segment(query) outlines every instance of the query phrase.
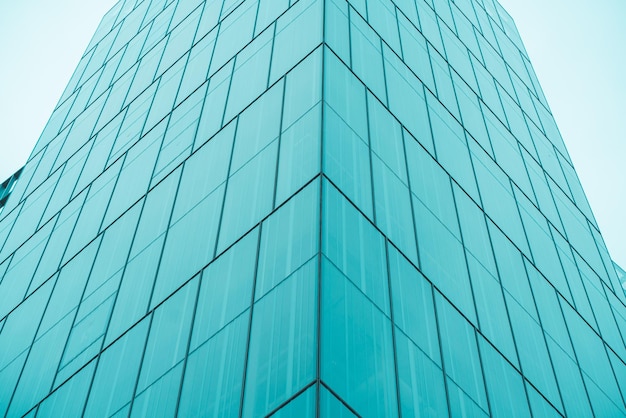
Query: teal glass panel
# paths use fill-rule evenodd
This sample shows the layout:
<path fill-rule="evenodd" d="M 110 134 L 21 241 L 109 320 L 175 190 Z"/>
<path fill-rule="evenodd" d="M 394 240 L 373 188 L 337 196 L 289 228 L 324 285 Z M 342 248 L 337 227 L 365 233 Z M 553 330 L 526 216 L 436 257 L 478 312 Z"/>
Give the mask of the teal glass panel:
<path fill-rule="evenodd" d="M 403 54 L 403 58 L 405 62 L 418 77 L 431 91 L 435 91 L 435 87 L 430 59 L 427 46 L 427 41 L 421 32 L 415 30 L 413 26 L 417 20 L 417 16 L 410 22 L 402 15 L 398 13 L 398 23 Z M 404 10 L 411 8 L 407 5 L 403 10 L 410 19 L 410 14 Z M 411 0 L 402 0 L 406 2 Z"/>
<path fill-rule="evenodd" d="M 604 343 L 571 307 L 564 303 L 562 307 L 566 321 L 579 363 L 582 373 L 590 376 L 586 379 L 598 385 L 602 385 L 602 391 L 605 393 L 609 400 L 618 405 L 623 402 L 608 358 L 605 349 Z"/>
<path fill-rule="evenodd" d="M 516 193 L 522 219 L 533 257 L 534 264 L 543 274 L 553 286 L 558 289 L 560 293 L 564 295 L 568 301 L 572 300 L 568 284 L 560 262 L 558 252 L 548 224 L 538 210 L 524 198 L 520 196 L 520 193 Z"/>
<path fill-rule="evenodd" d="M 190 346 L 190 351 L 194 350 L 248 309 L 252 299 L 252 287 L 257 256 L 258 238 L 258 228 L 239 241 L 232 247 L 213 262 L 203 271 Z"/>
<path fill-rule="evenodd" d="M 324 18 L 325 22 L 324 29 L 324 39 L 326 43 L 343 62 L 350 65 L 350 51 L 349 2 L 342 0 L 330 0 L 325 2 L 325 13 Z"/>
<path fill-rule="evenodd" d="M 382 43 L 377 33 L 356 13 L 350 13 L 350 50 L 351 68 L 360 80 L 383 102 L 387 103 L 387 95 L 385 83 L 385 77 L 382 54 Z M 370 3 L 376 5 L 381 9 L 388 13 L 387 9 L 381 6 L 377 0 Z"/>
<path fill-rule="evenodd" d="M 201 115 L 197 133 L 197 140 L 194 146 L 194 150 L 198 148 L 213 136 L 223 125 L 224 108 L 226 103 L 231 78 L 233 63 L 233 59 L 211 76 Z"/>
<path fill-rule="evenodd" d="M 462 243 L 419 199 L 413 196 L 414 219 L 416 227 L 421 269 L 425 276 L 456 305 L 457 305 L 470 320 L 475 323 L 476 319 L 474 304 L 472 297 L 472 287 L 469 276 Z"/>
<path fill-rule="evenodd" d="M 262 228 L 256 283 L 255 300 L 258 300 L 283 280 L 313 257 L 319 250 L 319 182 L 315 181 L 294 196 L 275 212 L 263 223 Z M 276 236 L 281 236 L 284 238 L 277 241 Z"/>
<path fill-rule="evenodd" d="M 433 148 L 432 139 L 430 135 L 430 127 L 423 85 L 419 80 L 394 53 L 385 48 L 384 51 L 384 69 L 386 77 L 388 94 L 389 108 L 398 119 L 424 147 L 433 153 Z"/>
<path fill-rule="evenodd" d="M 485 371 L 485 378 L 489 396 L 491 412 L 493 417 L 531 417 L 522 377 L 492 346 L 483 339 L 479 337 L 479 344 Z"/>
<path fill-rule="evenodd" d="M 40 258 L 46 247 L 47 239 L 52 231 L 53 222 L 49 222 L 34 235 L 21 247 L 17 250 L 12 258 L 3 263 L 5 267 L 0 267 L 0 278 L 4 276 L 0 282 L 0 315 L 4 316 L 10 308 L 21 302 L 27 294 L 34 273 L 37 268 Z M 7 268 L 6 272 L 2 269 Z"/>
<path fill-rule="evenodd" d="M 20 371 L 25 361 L 28 348 L 32 343 L 35 337 L 39 324 L 39 320 L 32 320 L 33 317 L 41 317 L 53 288 L 53 283 L 49 282 L 41 287 L 28 298 L 7 317 L 6 317 L 0 337 L 0 345 L 5 348 L 0 352 L 0 382 L 3 388 L 14 388 L 17 383 Z M 2 397 L 3 401 L 0 404 L 0 412 L 5 412 L 8 407 L 9 395 Z"/>
<path fill-rule="evenodd" d="M 320 389 L 320 398 L 319 403 L 320 417 L 329 418 L 331 417 L 336 418 L 353 418 L 357 416 L 343 403 L 323 386 Z"/>
<path fill-rule="evenodd" d="M 133 328 L 126 334 L 101 354 L 92 384 L 89 397 L 84 411 L 84 415 L 111 415 L 131 400 L 139 369 L 150 321 L 144 320 Z"/>
<path fill-rule="evenodd" d="M 441 296 L 436 292 L 435 301 L 442 347 L 443 362 L 446 373 L 455 384 L 483 409 L 487 410 L 487 398 L 475 330 L 469 322 L 451 305 Z"/>
<path fill-rule="evenodd" d="M 508 307 L 511 318 L 511 324 L 516 341 L 521 364 L 522 370 L 529 381 L 535 385 L 546 397 L 554 405 L 561 409 L 560 396 L 542 329 L 538 323 L 516 303 L 509 303 Z"/>
<path fill-rule="evenodd" d="M 153 241 L 150 245 L 128 261 L 117 295 L 113 311 L 110 320 L 105 342 L 110 343 L 146 314 L 150 300 L 150 296 L 153 286 L 165 237 L 164 234 Z"/>
<path fill-rule="evenodd" d="M 316 372 L 316 345 L 317 271 L 318 261 L 316 257 L 294 273 L 282 283 L 256 302 L 253 311 L 243 409 L 243 416 L 263 416 L 277 407 L 315 378 Z"/>
<path fill-rule="evenodd" d="M 371 149 L 393 172 L 403 183 L 407 184 L 407 170 L 404 152 L 404 144 L 401 126 L 387 109 L 373 96 L 368 93 L 368 111 Z"/>
<path fill-rule="evenodd" d="M 395 4 L 382 0 L 367 0 L 367 12 L 368 19 L 373 28 L 379 33 L 384 41 L 393 48 L 395 52 L 401 54 L 399 35 L 397 26 Z"/>
<path fill-rule="evenodd" d="M 301 394 L 269 416 L 276 418 L 289 418 L 294 417 L 311 418 L 315 417 L 316 403 L 316 391 L 315 386 L 311 386 Z"/>
<path fill-rule="evenodd" d="M 217 30 L 213 30 L 199 41 L 190 51 L 189 57 L 181 83 L 177 98 L 177 102 L 182 101 L 197 88 L 204 83 L 207 77 L 208 70 L 211 60 L 206 58 L 212 55 L 216 39 Z"/>
<path fill-rule="evenodd" d="M 64 249 L 59 248 L 60 252 L 59 257 L 63 257 L 63 263 L 66 262 L 94 238 L 98 234 L 105 211 L 115 184 L 115 176 L 118 175 L 121 164 L 118 162 L 109 167 L 90 187 L 86 199 L 81 209 L 77 214 L 78 218 L 76 222 L 76 227 L 67 232 L 72 235 L 68 242 L 69 237 L 65 238 L 64 242 L 57 244 Z M 59 259 L 56 263 L 52 272 L 58 268 Z M 74 225 L 66 225 L 71 229 Z"/>
<path fill-rule="evenodd" d="M 322 62 L 323 48 L 317 48 L 314 52 L 309 55 L 286 75 L 282 121 L 281 125 L 283 132 L 297 121 L 315 105 L 321 100 L 322 86 Z"/>
<path fill-rule="evenodd" d="M 322 220 L 323 224 L 322 250 L 332 264 L 338 269 L 385 314 L 389 316 L 389 292 L 384 238 L 366 218 L 360 213 L 330 184 L 324 181 L 323 208 Z"/>
<path fill-rule="evenodd" d="M 410 136 L 405 136 L 405 141 L 407 161 L 411 191 L 413 195 L 419 198 L 428 209 L 431 212 L 445 225 L 447 229 L 460 239 L 460 233 L 454 199 L 451 187 L 450 177 L 431 155 Z"/>
<path fill-rule="evenodd" d="M 130 414 L 131 417 L 163 416 L 174 416 L 178 399 L 183 365 L 179 364 L 157 379 L 152 385 L 136 396 Z"/>
<path fill-rule="evenodd" d="M 471 257 L 481 264 L 481 267 L 485 269 L 492 277 L 497 277 L 497 270 L 490 238 L 488 232 L 484 214 L 480 208 L 467 194 L 463 193 L 459 187 L 453 183 L 453 188 L 464 245 L 468 253 L 468 258 Z"/>
<path fill-rule="evenodd" d="M 374 187 L 374 205 L 377 224 L 384 234 L 406 254 L 413 262 L 417 264 L 417 252 L 415 234 L 412 218 L 411 195 L 408 188 L 377 156 L 372 155 L 372 168 Z"/>
<path fill-rule="evenodd" d="M 20 376 L 19 382 L 15 387 L 7 414 L 9 416 L 22 416 L 40 399 L 49 391 L 59 362 L 63 351 L 64 343 L 67 338 L 71 325 L 72 317 L 68 315 L 51 328 L 44 334 L 37 337 L 33 342 Z"/>
<path fill-rule="evenodd" d="M 322 362 L 321 378 L 327 384 L 362 416 L 398 416 L 391 322 L 370 300 L 327 259 L 322 257 L 322 268 L 321 356 Z"/>
<path fill-rule="evenodd" d="M 189 354 L 180 399 L 178 414 L 186 417 L 223 416 L 237 416 L 239 413 L 246 342 L 248 337 L 248 331 L 249 311 L 245 311 L 196 350 Z"/>
<path fill-rule="evenodd" d="M 488 227 L 490 235 L 492 239 L 494 253 L 498 268 L 502 285 L 505 292 L 505 296 L 514 298 L 516 302 L 522 306 L 527 313 L 537 320 L 538 318 L 535 303 L 526 272 L 522 255 L 514 245 L 492 222 L 488 222 Z"/>
<path fill-rule="evenodd" d="M 509 238 L 512 242 L 526 254 L 529 255 L 528 245 L 519 213 L 516 201 L 512 191 L 510 180 L 502 170 L 485 154 L 479 150 L 473 153 L 474 168 L 480 189 L 483 206 L 486 213 L 493 221 Z"/>
<path fill-rule="evenodd" d="M 448 411 L 443 371 L 400 330 L 395 329 L 398 370 L 398 381 L 401 410 L 403 416 L 414 416 L 435 418 L 448 416 Z"/>
<path fill-rule="evenodd" d="M 258 2 L 247 0 L 230 14 L 222 20 L 212 60 L 210 74 L 219 69 L 244 46 L 252 39 L 254 27 L 254 22 L 257 14 Z"/>
<path fill-rule="evenodd" d="M 95 356 L 101 348 L 104 335 L 107 327 L 110 314 L 114 302 L 115 292 L 118 284 L 118 280 L 111 280 L 87 298 L 83 299 L 73 323 L 71 332 L 67 341 L 61 360 L 58 365 L 59 369 L 55 381 L 55 386 L 70 376 L 87 361 Z"/>
<path fill-rule="evenodd" d="M 507 173 L 518 186 L 528 195 L 532 195 L 532 190 L 520 149 L 521 149 L 517 141 L 509 132 L 503 124 L 494 117 L 489 117 L 491 112 L 485 112 L 487 125 L 495 157 L 495 161 L 502 167 L 506 169 Z"/>
<path fill-rule="evenodd" d="M 146 344 L 143 360 L 135 392 L 140 393 L 160 378 L 171 368 L 180 362 L 186 355 L 192 317 L 196 303 L 196 297 L 198 289 L 198 277 L 187 284 L 158 307 L 153 314 L 150 330 Z"/>
<path fill-rule="evenodd" d="M 430 96 L 428 101 L 430 113 L 430 118 L 437 157 L 439 162 L 475 201 L 479 201 L 478 192 L 471 159 L 463 128 L 451 114 L 437 101 Z"/>
<path fill-rule="evenodd" d="M 235 172 L 249 161 L 275 139 L 279 137 L 281 114 L 276 110 L 281 108 L 283 97 L 283 83 L 279 83 L 266 92 L 240 115 L 237 125 L 235 141 L 230 171 Z"/>
<path fill-rule="evenodd" d="M 185 15 L 183 9 L 191 4 L 191 2 L 184 2 L 177 6 L 171 24 L 174 29 L 169 33 L 168 42 L 166 46 L 160 63 L 158 73 L 162 69 L 167 69 L 185 53 L 189 50 L 193 41 L 199 21 L 201 9 L 199 8 L 193 11 L 191 15 L 187 16 L 183 22 L 180 22 L 181 17 Z"/>
<path fill-rule="evenodd" d="M 400 253 L 392 246 L 388 244 L 389 265 L 394 321 L 395 325 L 406 334 L 407 338 L 437 364 L 441 367 L 439 340 L 434 307 L 432 286 L 418 270 Z"/>
<path fill-rule="evenodd" d="M 139 217 L 141 208 L 139 204 L 136 204 L 106 230 L 102 239 L 85 291 L 85 295 L 89 295 L 109 280 L 119 280 L 119 271 L 123 269 L 128 257 L 132 241 Z"/>
<path fill-rule="evenodd" d="M 363 85 L 337 57 L 326 48 L 324 54 L 324 99 L 337 115 L 357 136 L 363 140 L 368 139 L 365 89 Z"/>
<path fill-rule="evenodd" d="M 154 169 L 152 184 L 156 184 L 177 165 L 190 155 L 195 138 L 203 100 L 206 89 L 206 85 L 204 85 L 176 108 L 172 113 L 169 119 L 167 130 L 162 142 L 158 160 Z"/>
<path fill-rule="evenodd" d="M 220 213 L 224 192 L 224 187 L 220 186 L 178 221 L 171 226 L 167 235 L 150 305 L 154 306 L 163 300 L 183 283 L 189 279 L 213 259 Z"/>
<path fill-rule="evenodd" d="M 456 119 L 460 120 L 460 115 L 456 98 L 452 76 L 452 70 L 449 64 L 442 55 L 433 49 L 429 47 L 429 50 L 436 88 L 436 97 L 446 110 L 452 114 Z M 429 105 L 433 96 L 429 96 Z"/>
<path fill-rule="evenodd" d="M 100 240 L 96 240 L 67 264 L 63 268 L 56 278 L 54 285 L 54 289 L 45 307 L 45 313 L 42 318 L 40 323 L 38 332 L 40 335 L 48 330 L 67 315 L 75 312 L 79 304 L 84 291 L 86 282 L 93 264 L 94 259 Z"/>
<path fill-rule="evenodd" d="M 182 78 L 185 60 L 179 60 L 176 64 L 164 73 L 159 79 L 157 89 L 145 123 L 145 128 L 147 132 L 166 116 L 172 110 L 178 89 Z"/>
<path fill-rule="evenodd" d="M 320 172 L 321 134 L 321 121 L 322 105 L 318 104 L 305 114 L 282 133 L 280 143 L 275 202 L 275 206 L 278 206 Z"/>
<path fill-rule="evenodd" d="M 49 396 L 41 403 L 37 411 L 37 416 L 44 418 L 60 416 L 79 416 L 82 414 L 93 373 L 96 362 L 91 362 L 56 391 Z"/>
<path fill-rule="evenodd" d="M 537 416 L 549 418 L 557 418 L 561 416 L 557 410 L 543 397 L 540 394 L 535 388 L 528 384 L 526 384 L 526 388 L 527 392 L 532 415 Z"/>
<path fill-rule="evenodd" d="M 337 187 L 369 217 L 373 219 L 371 175 L 371 162 L 368 144 L 354 132 L 331 107 L 325 106 L 323 110 L 323 148 L 324 152 L 323 159 L 323 171 Z"/>
<path fill-rule="evenodd" d="M 172 222 L 176 222 L 184 215 L 194 208 L 221 184 L 225 181 L 228 175 L 228 167 L 231 156 L 236 125 L 234 122 L 225 127 L 209 141 L 198 149 L 194 153 L 185 163 L 182 176 L 176 197 L 175 207 L 172 216 Z M 211 167 L 210 173 L 205 167 Z"/>
<path fill-rule="evenodd" d="M 555 290 L 532 266 L 528 266 L 529 278 L 542 326 L 546 335 L 550 337 L 564 350 L 572 357 L 574 356 L 566 324 L 561 309 L 560 304 L 562 299 Z"/>
<path fill-rule="evenodd" d="M 257 37 L 240 52 L 236 57 L 224 115 L 225 121 L 229 121 L 258 96 L 267 88 L 268 80 L 268 75 L 272 50 L 272 32 L 269 29 Z M 218 36 L 218 45 L 221 38 Z"/>
<path fill-rule="evenodd" d="M 275 140 L 260 152 L 237 172 L 232 172 L 227 184 L 221 223 L 219 233 L 220 233 L 217 250 L 222 251 L 239 237 L 253 227 L 266 215 L 272 210 L 275 187 L 276 163 L 279 142 Z"/>
<path fill-rule="evenodd" d="M 322 21 L 324 0 L 303 0 L 294 3 L 276 23 L 271 68 L 269 82 L 272 84 L 294 66 L 322 42 Z"/>
<path fill-rule="evenodd" d="M 289 6 L 289 0 L 259 0 L 259 7 L 256 19 L 256 27 L 255 34 L 259 33 L 265 29 L 281 15 Z"/>

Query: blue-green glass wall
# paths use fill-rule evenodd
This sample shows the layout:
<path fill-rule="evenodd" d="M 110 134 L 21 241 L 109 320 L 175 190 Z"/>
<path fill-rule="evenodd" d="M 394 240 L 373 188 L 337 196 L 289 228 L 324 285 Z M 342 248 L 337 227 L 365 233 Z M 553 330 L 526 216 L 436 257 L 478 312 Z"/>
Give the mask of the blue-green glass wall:
<path fill-rule="evenodd" d="M 493 0 L 120 0 L 103 20 L 24 169 L 0 218 L 0 416 L 137 416 L 304 417 L 621 416 L 626 414 L 626 297 L 511 17 Z"/>

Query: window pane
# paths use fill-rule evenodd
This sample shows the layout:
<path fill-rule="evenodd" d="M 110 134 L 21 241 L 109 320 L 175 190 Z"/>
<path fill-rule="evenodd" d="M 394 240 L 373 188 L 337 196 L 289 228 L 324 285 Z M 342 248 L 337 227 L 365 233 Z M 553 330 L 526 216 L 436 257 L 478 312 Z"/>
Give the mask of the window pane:
<path fill-rule="evenodd" d="M 317 269 L 318 261 L 316 257 L 258 301 L 254 307 L 247 367 L 243 415 L 253 417 L 264 416 L 305 386 L 309 382 L 316 377 L 316 347 Z"/>
<path fill-rule="evenodd" d="M 362 416 L 381 417 L 393 417 L 398 415 L 396 393 L 393 347 L 390 320 L 350 281 L 323 256 L 322 263 L 322 334 L 321 339 L 322 371 L 322 379 Z"/>
<path fill-rule="evenodd" d="M 181 394 L 179 416 L 184 417 L 195 417 L 216 416 L 233 417 L 238 416 L 240 402 L 246 342 L 248 334 L 249 310 L 239 316 L 195 351 L 189 355 Z"/>

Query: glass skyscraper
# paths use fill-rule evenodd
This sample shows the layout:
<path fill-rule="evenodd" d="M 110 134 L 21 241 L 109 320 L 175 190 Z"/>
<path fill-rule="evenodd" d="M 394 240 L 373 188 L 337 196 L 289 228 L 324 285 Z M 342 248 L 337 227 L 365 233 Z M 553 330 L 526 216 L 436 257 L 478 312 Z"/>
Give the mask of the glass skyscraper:
<path fill-rule="evenodd" d="M 104 17 L 0 214 L 0 417 L 204 416 L 211 417 L 617 417 L 626 415 L 626 296 L 512 19 L 494 0 L 122 0 Z"/>

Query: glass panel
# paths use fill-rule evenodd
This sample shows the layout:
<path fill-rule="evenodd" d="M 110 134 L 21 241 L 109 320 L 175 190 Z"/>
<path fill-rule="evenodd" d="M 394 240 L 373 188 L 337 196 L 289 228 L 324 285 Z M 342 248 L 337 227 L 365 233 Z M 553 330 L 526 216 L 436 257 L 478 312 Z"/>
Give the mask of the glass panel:
<path fill-rule="evenodd" d="M 323 0 L 302 0 L 292 4 L 289 10 L 276 23 L 274 47 L 271 66 L 270 83 L 272 83 L 284 74 L 321 43 L 322 39 L 322 28 Z"/>
<path fill-rule="evenodd" d="M 169 369 L 181 361 L 187 353 L 187 347 L 189 339 L 191 320 L 195 309 L 199 278 L 196 278 L 183 287 L 157 308 L 153 314 L 149 336 L 146 344 L 145 351 L 136 390 L 139 393 L 163 376 Z"/>
<path fill-rule="evenodd" d="M 135 399 L 132 408 L 130 417 L 143 417 L 156 416 L 169 417 L 174 416 L 177 404 L 181 381 L 181 376 L 183 365 L 182 362 L 164 375 L 160 377 L 150 386 L 144 391 L 138 394 Z"/>
<path fill-rule="evenodd" d="M 327 259 L 322 257 L 322 334 L 321 339 L 322 379 L 362 416 L 391 417 L 398 416 L 391 322 L 370 300 Z"/>
<path fill-rule="evenodd" d="M 525 393 L 524 382 L 520 374 L 490 345 L 484 339 L 479 337 L 479 343 L 485 370 L 486 383 L 489 393 L 491 411 L 493 417 L 531 417 L 528 404 Z"/>
<path fill-rule="evenodd" d="M 518 350 L 523 373 L 530 382 L 535 386 L 556 406 L 561 410 L 560 396 L 546 344 L 544 337 L 543 331 L 538 323 L 527 313 L 523 310 L 519 304 L 513 302 L 508 304 L 511 322 Z"/>
<path fill-rule="evenodd" d="M 321 134 L 321 104 L 316 106 L 298 120 L 282 133 L 280 143 L 275 205 L 278 206 L 288 198 L 308 181 L 320 172 Z"/>
<path fill-rule="evenodd" d="M 101 354 L 92 385 L 87 405 L 84 414 L 89 416 L 102 415 L 108 416 L 124 406 L 132 398 L 149 325 L 149 320 L 144 320 L 132 329 Z"/>
<path fill-rule="evenodd" d="M 36 403 L 48 393 L 53 382 L 57 369 L 73 319 L 73 316 L 67 316 L 47 332 L 35 340 L 28 354 L 28 358 L 21 372 L 20 379 L 13 393 L 10 403 L 10 407 L 6 416 L 21 416 L 31 409 Z M 7 389 L 15 387 L 11 385 L 2 389 L 3 399 Z"/>
<path fill-rule="evenodd" d="M 294 417 L 311 418 L 315 417 L 316 405 L 316 393 L 315 384 L 280 409 L 275 413 L 270 416 L 274 418 L 289 418 Z"/>
<path fill-rule="evenodd" d="M 272 30 L 267 30 L 256 38 L 241 51 L 235 58 L 235 66 L 228 94 L 227 103 L 224 115 L 225 121 L 229 121 L 240 112 L 266 89 L 268 84 L 268 76 L 272 47 Z M 223 35 L 218 36 L 218 45 L 219 45 Z"/>
<path fill-rule="evenodd" d="M 184 282 L 189 279 L 213 259 L 219 219 L 224 192 L 224 186 L 220 186 L 184 216 L 176 223 L 171 226 L 167 236 L 156 281 L 151 303 L 152 308 L 163 300 Z"/>
<path fill-rule="evenodd" d="M 253 227 L 272 210 L 275 186 L 276 164 L 278 145 L 278 141 L 274 141 L 239 170 L 233 174 L 233 170 L 227 184 L 226 196 L 224 200 L 224 205 L 217 251 L 222 251 L 230 245 L 239 237 Z"/>
<path fill-rule="evenodd" d="M 418 261 L 415 234 L 412 217 L 411 196 L 408 188 L 377 156 L 372 155 L 372 171 L 374 183 L 374 200 L 376 219 L 376 224 L 388 238 L 402 250 L 416 265 Z"/>
<path fill-rule="evenodd" d="M 323 164 L 323 171 L 341 190 L 353 202 L 369 217 L 373 219 L 372 204 L 371 164 L 368 145 L 357 135 L 331 107 L 325 105 L 323 115 L 324 119 L 323 138 L 324 159 Z"/>
<path fill-rule="evenodd" d="M 362 216 L 336 189 L 324 181 L 323 212 L 323 233 L 322 250 L 332 264 L 341 271 L 373 302 L 386 314 L 389 315 L 389 291 L 387 279 L 386 254 L 384 238 L 367 219 Z"/>
<path fill-rule="evenodd" d="M 248 332 L 249 311 L 246 311 L 225 327 L 195 351 L 189 355 L 181 394 L 178 415 L 182 417 L 194 417 L 217 416 L 233 417 L 238 416 L 239 412 L 246 344 Z"/>
<path fill-rule="evenodd" d="M 398 368 L 398 380 L 402 412 L 402 416 L 439 418 L 448 416 L 448 412 L 443 371 L 401 331 L 396 328 L 396 344 Z"/>
<path fill-rule="evenodd" d="M 350 13 L 350 23 L 351 63 L 351 67 L 354 72 L 363 82 L 381 101 L 386 102 L 387 95 L 384 75 L 381 40 L 376 32 L 356 13 Z M 386 8 L 379 6 L 379 8 L 387 12 Z M 379 4 L 377 0 L 370 3 L 373 4 Z"/>
<path fill-rule="evenodd" d="M 84 368 L 56 391 L 42 402 L 38 410 L 37 415 L 42 418 L 49 417 L 78 417 L 82 414 L 87 394 L 92 377 L 96 362 L 92 362 Z"/>
<path fill-rule="evenodd" d="M 441 339 L 444 367 L 448 376 L 475 402 L 484 410 L 488 410 L 480 358 L 476 339 L 475 330 L 460 313 L 441 296 L 437 292 L 435 298 Z"/>
<path fill-rule="evenodd" d="M 433 361 L 441 367 L 439 339 L 434 307 L 432 286 L 420 272 L 412 266 L 408 260 L 393 247 L 389 244 L 389 266 L 393 305 L 394 322 L 406 335 L 409 340 L 420 348 Z"/>
<path fill-rule="evenodd" d="M 331 393 L 323 386 L 320 389 L 320 404 L 319 408 L 320 412 L 320 417 L 327 418 L 353 418 L 357 416 L 349 410 L 344 403 L 340 401 Z"/>
<path fill-rule="evenodd" d="M 305 263 L 319 251 L 319 182 L 315 181 L 296 195 L 274 213 L 263 223 L 256 283 L 255 300 L 259 299 L 286 277 Z"/>
<path fill-rule="evenodd" d="M 246 372 L 246 386 L 244 398 L 243 415 L 253 417 L 264 416 L 289 398 L 314 378 L 316 374 L 316 345 L 317 271 L 318 261 L 316 257 L 258 301 L 254 306 L 247 367 Z"/>
<path fill-rule="evenodd" d="M 203 272 L 191 341 L 190 351 L 192 351 L 214 335 L 249 307 L 252 299 L 252 288 L 257 255 L 258 239 L 258 229 L 255 229 L 209 265 Z"/>

